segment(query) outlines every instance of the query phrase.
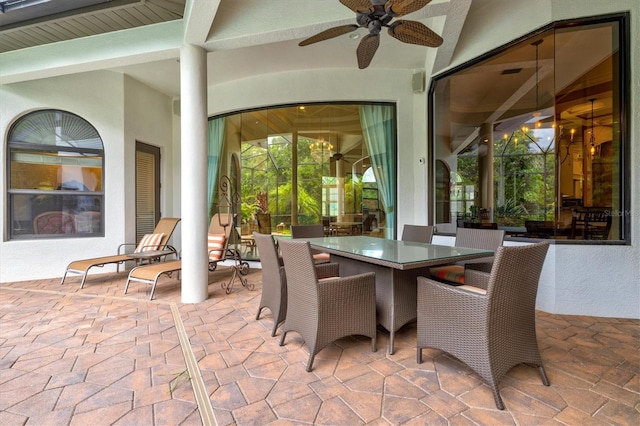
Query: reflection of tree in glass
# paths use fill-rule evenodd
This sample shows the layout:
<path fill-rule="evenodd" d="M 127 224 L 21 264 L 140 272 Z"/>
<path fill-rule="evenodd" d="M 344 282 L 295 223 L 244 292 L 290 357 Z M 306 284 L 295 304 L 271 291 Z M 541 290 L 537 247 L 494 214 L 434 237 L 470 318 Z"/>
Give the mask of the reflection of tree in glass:
<path fill-rule="evenodd" d="M 553 220 L 555 215 L 554 206 L 554 156 L 553 152 L 545 154 L 540 151 L 531 139 L 533 135 L 531 131 L 526 134 L 516 130 L 509 138 L 499 140 L 494 142 L 494 185 L 495 203 L 498 223 L 503 224 L 523 226 L 526 219 L 541 220 Z M 516 220 L 513 216 L 520 216 Z"/>

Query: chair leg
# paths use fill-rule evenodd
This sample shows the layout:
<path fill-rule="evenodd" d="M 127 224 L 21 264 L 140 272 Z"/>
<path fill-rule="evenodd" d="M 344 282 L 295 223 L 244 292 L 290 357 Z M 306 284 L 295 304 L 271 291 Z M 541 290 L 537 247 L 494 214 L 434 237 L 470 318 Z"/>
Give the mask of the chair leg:
<path fill-rule="evenodd" d="M 417 363 L 420 364 L 423 362 L 422 357 L 422 349 L 421 347 L 417 347 Z"/>
<path fill-rule="evenodd" d="M 541 377 L 542 381 L 545 386 L 550 386 L 550 383 L 545 372 L 544 368 L 542 364 L 541 363 L 538 367 L 538 370 Z"/>
<path fill-rule="evenodd" d="M 63 276 L 61 281 L 61 285 L 63 285 L 68 271 L 66 270 Z"/>
<path fill-rule="evenodd" d="M 314 359 L 315 355 L 311 351 L 310 354 L 308 362 L 306 369 L 307 372 L 311 372 Z"/>
<path fill-rule="evenodd" d="M 256 317 L 256 320 L 259 320 L 260 315 L 262 310 L 264 307 L 259 307 Z"/>
<path fill-rule="evenodd" d="M 284 330 L 280 340 L 279 346 L 284 346 L 284 342 L 287 332 L 285 331 Z"/>
<path fill-rule="evenodd" d="M 377 337 L 375 334 L 373 338 L 372 336 L 372 352 L 377 352 Z"/>
<path fill-rule="evenodd" d="M 149 300 L 152 300 L 153 298 L 154 293 L 159 276 L 157 276 L 152 285 L 151 292 L 150 290 Z"/>
<path fill-rule="evenodd" d="M 504 404 L 496 386 L 496 387 L 492 389 L 496 406 L 499 410 L 504 410 L 505 408 Z"/>
<path fill-rule="evenodd" d="M 130 281 L 130 278 L 128 278 L 125 286 L 124 292 L 125 296 L 127 293 Z"/>
<path fill-rule="evenodd" d="M 81 282 L 80 289 L 82 289 L 85 283 L 86 277 L 87 279 L 88 270 L 84 272 Z"/>
<path fill-rule="evenodd" d="M 278 325 L 278 323 L 274 321 L 274 323 L 271 335 L 273 337 L 275 337 Z"/>

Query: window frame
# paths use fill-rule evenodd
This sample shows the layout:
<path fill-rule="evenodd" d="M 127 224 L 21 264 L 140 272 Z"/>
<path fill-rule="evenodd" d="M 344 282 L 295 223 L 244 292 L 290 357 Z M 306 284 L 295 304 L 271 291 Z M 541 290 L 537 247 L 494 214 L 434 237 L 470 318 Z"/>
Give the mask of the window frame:
<path fill-rule="evenodd" d="M 620 238 L 613 240 L 575 240 L 547 239 L 552 243 L 568 244 L 611 245 L 631 245 L 631 212 L 630 208 L 631 192 L 631 177 L 630 154 L 631 148 L 629 115 L 631 98 L 630 87 L 631 52 L 630 47 L 631 34 L 630 29 L 630 12 L 624 12 L 555 21 L 537 29 L 439 74 L 432 76 L 429 87 L 427 100 L 428 104 L 427 122 L 428 130 L 428 156 L 431 167 L 428 179 L 428 184 L 431 191 L 431 195 L 428 200 L 429 215 L 428 219 L 430 224 L 434 224 L 436 211 L 436 178 L 435 174 L 436 150 L 436 120 L 435 115 L 436 103 L 435 96 L 438 82 L 457 73 L 461 72 L 496 56 L 526 41 L 531 40 L 547 32 L 574 27 L 617 22 L 619 31 L 619 68 L 616 76 L 619 82 L 619 102 L 616 106 L 620 108 L 619 118 L 620 148 L 620 171 L 618 177 L 620 187 L 619 192 L 621 211 L 616 212 L 620 218 Z M 514 237 L 507 237 L 508 239 L 530 241 L 536 238 Z"/>
<path fill-rule="evenodd" d="M 81 116 L 65 110 L 50 108 L 28 111 L 16 118 L 9 128 L 5 145 L 6 161 L 6 172 L 5 176 L 7 184 L 6 188 L 6 229 L 5 240 L 12 241 L 21 240 L 58 239 L 104 237 L 105 189 L 105 153 L 103 140 L 96 128 L 87 120 Z M 11 174 L 13 150 L 23 153 L 30 151 L 43 154 L 64 152 L 96 155 L 100 157 L 101 183 L 99 191 L 82 191 L 58 189 L 54 190 L 46 189 L 36 189 L 12 188 Z M 34 231 L 24 234 L 16 233 L 14 227 L 14 198 L 21 195 L 34 197 L 38 196 L 61 197 L 97 197 L 99 201 L 99 210 L 92 210 L 100 213 L 99 231 L 95 232 L 79 232 L 54 234 L 39 234 Z M 45 113 L 61 113 L 81 120 L 93 129 L 99 140 L 102 148 L 76 147 L 37 143 L 33 143 L 10 140 L 15 127 L 33 115 Z"/>

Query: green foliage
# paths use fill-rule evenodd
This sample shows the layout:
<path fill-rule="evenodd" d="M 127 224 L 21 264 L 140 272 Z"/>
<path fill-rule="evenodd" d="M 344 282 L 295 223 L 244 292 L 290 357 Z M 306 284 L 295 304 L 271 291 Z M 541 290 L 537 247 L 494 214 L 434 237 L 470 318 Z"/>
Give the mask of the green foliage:
<path fill-rule="evenodd" d="M 260 211 L 260 205 L 258 201 L 254 199 L 254 200 L 246 202 L 244 200 L 241 204 L 241 215 L 243 223 L 248 223 L 254 216 L 254 215 Z"/>
<path fill-rule="evenodd" d="M 283 137 L 268 138 L 268 147 L 246 144 L 242 144 L 241 191 L 243 220 L 247 220 L 254 213 L 255 203 L 251 200 L 259 193 L 267 194 L 267 204 L 260 206 L 273 216 L 291 216 L 292 170 L 291 166 L 292 150 L 291 142 Z M 309 224 L 320 223 L 322 216 L 323 176 L 329 176 L 331 172 L 329 156 L 323 158 L 313 157 L 308 145 L 312 140 L 300 136 L 297 147 L 298 219 L 300 224 Z M 347 174 L 345 186 L 345 209 L 347 213 L 361 211 L 362 185 L 360 181 L 353 182 Z"/>
<path fill-rule="evenodd" d="M 501 224 L 518 225 L 523 225 L 526 219 L 548 220 L 553 219 L 555 212 L 555 182 L 554 165 L 555 158 L 553 152 L 545 154 L 540 152 L 532 141 L 533 133 L 529 131 L 528 136 L 520 131 L 516 131 L 510 138 L 494 141 L 494 178 L 495 210 L 496 216 Z M 460 179 L 458 186 L 465 187 L 472 184 L 477 192 L 479 188 L 479 158 L 473 155 L 458 156 L 457 173 Z"/>
<path fill-rule="evenodd" d="M 279 215 L 286 214 L 290 215 L 292 213 L 291 208 L 291 203 L 292 183 L 287 183 L 279 186 L 269 192 L 269 211 L 278 212 Z M 298 214 L 303 215 L 313 221 L 308 223 L 316 223 L 320 222 L 321 214 L 319 203 L 307 191 L 305 187 L 298 187 Z"/>

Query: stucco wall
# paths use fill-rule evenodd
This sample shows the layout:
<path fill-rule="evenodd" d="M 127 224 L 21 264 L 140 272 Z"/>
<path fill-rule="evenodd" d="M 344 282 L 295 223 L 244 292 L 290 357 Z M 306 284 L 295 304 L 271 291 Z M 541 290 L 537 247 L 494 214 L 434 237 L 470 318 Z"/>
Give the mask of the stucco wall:
<path fill-rule="evenodd" d="M 95 127 L 103 140 L 105 156 L 104 188 L 105 192 L 105 238 L 41 239 L 37 241 L 7 241 L 6 210 L 0 208 L 0 221 L 3 239 L 0 243 L 0 282 L 57 277 L 61 277 L 69 261 L 93 255 L 107 255 L 115 253 L 120 243 L 135 240 L 135 201 L 134 156 L 136 139 L 161 146 L 162 152 L 172 162 L 172 124 L 170 99 L 132 80 L 125 82 L 125 78 L 120 74 L 107 71 L 101 71 L 0 86 L 0 132 L 5 142 L 9 126 L 19 117 L 30 110 L 48 108 L 65 110 L 81 116 Z M 3 172 L 0 176 L 3 204 L 6 205 L 6 146 L 3 146 L 0 157 Z M 163 195 L 165 211 L 172 213 L 172 195 L 167 192 Z M 168 169 L 162 171 L 169 184 L 174 170 Z M 97 272 L 115 270 L 114 266 L 107 266 Z"/>

